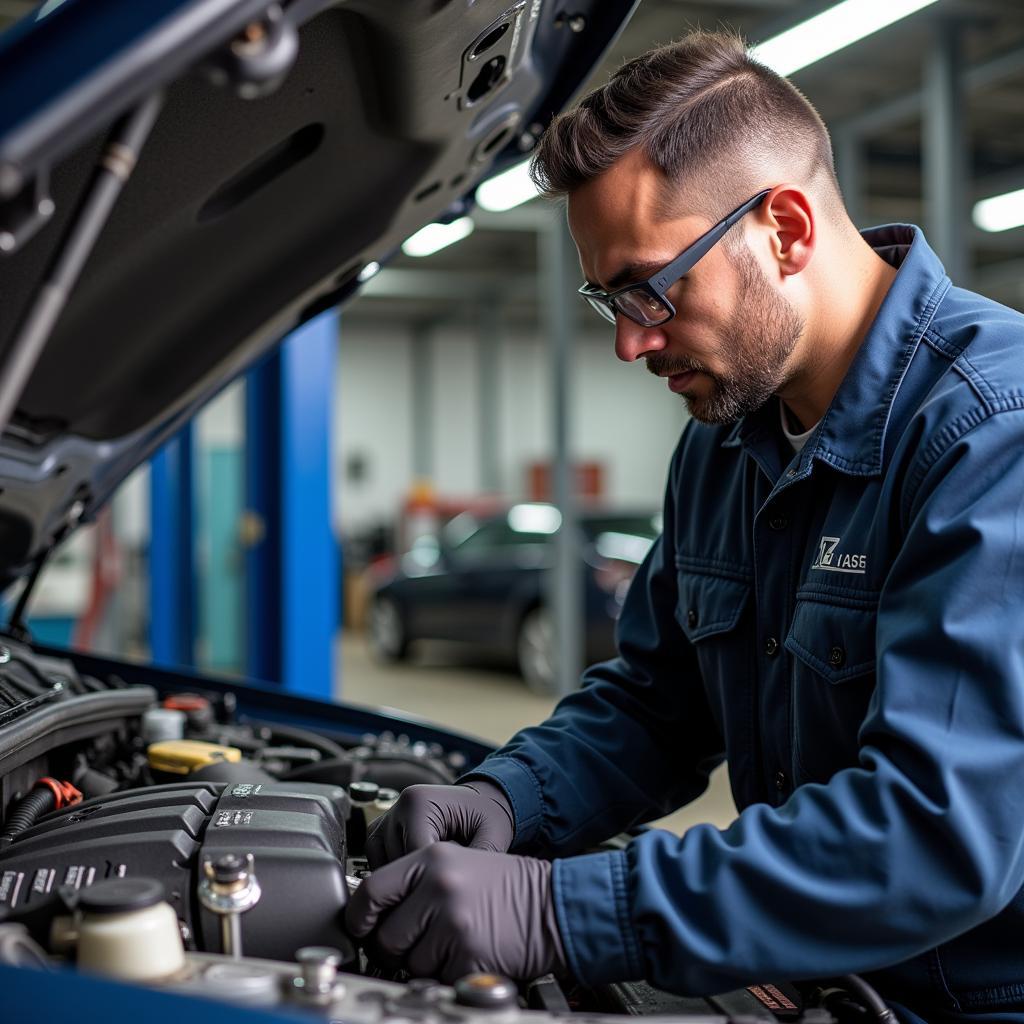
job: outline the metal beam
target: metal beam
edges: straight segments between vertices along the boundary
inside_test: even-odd
[[[476,352],[477,360],[479,487],[483,493],[497,494],[501,489],[500,458],[500,382],[501,322],[496,301],[486,301],[480,306],[477,320],[478,336]]]
[[[412,464],[414,479],[418,481],[431,481],[435,470],[434,449],[434,357],[431,325],[420,323],[413,329],[411,339],[411,362],[410,391]]]
[[[576,262],[576,253],[564,218],[558,218],[540,235],[539,258],[544,320],[550,358],[550,376],[552,384],[553,452],[551,471],[552,500],[561,511],[562,521],[555,538],[555,562],[550,581],[550,602],[555,638],[556,691],[564,695],[578,688],[583,664],[584,607],[583,578],[576,491],[570,434],[570,371],[573,355],[575,305],[570,294],[571,268]]]
[[[917,89],[872,107],[865,111],[836,122],[832,127],[834,132],[850,132],[864,136],[875,134],[901,122],[915,120],[922,115],[926,97],[926,89]],[[1024,73],[1024,47],[1011,50],[999,56],[962,70],[962,85],[965,92],[973,92],[1012,78]]]
[[[847,131],[839,131],[832,134],[835,155],[837,174],[846,209],[852,222],[859,227],[865,227],[866,170],[865,149],[863,140],[858,134]]]
[[[961,71],[961,53],[962,25],[945,19],[934,24],[931,48],[926,60],[925,75],[927,102],[923,127],[923,185],[929,240],[953,281],[966,287],[970,262],[967,224],[966,187],[970,174]]]

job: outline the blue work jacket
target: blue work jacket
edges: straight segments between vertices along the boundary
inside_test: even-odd
[[[890,998],[933,1019],[965,1013],[1024,1016],[1024,316],[952,284],[918,228],[892,224],[865,232],[865,239],[899,272],[830,407],[799,456],[782,439],[777,398],[733,426],[687,425],[671,463],[662,534],[636,575],[619,621],[617,658],[587,669],[581,690],[563,699],[545,723],[522,731],[472,773],[501,785],[515,811],[515,851],[555,856],[552,888],[569,967],[585,983],[641,978],[682,994],[710,994],[766,980],[865,974]],[[697,824],[680,837],[650,829],[620,851],[572,856],[621,829],[665,814],[696,798],[725,758],[739,815],[727,829]]]

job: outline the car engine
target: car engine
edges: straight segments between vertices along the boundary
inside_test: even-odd
[[[683,998],[638,982],[585,991],[549,976],[518,985],[494,974],[470,975],[451,987],[374,965],[344,932],[344,911],[350,892],[369,873],[363,855],[367,828],[409,784],[453,782],[466,763],[462,752],[384,730],[352,736],[241,715],[234,690],[222,683],[184,689],[127,682],[114,672],[102,677],[79,670],[72,658],[48,656],[10,638],[0,638],[0,965],[85,972],[251,1007],[302,1007],[320,1017],[362,1024],[469,1021],[501,1011],[501,1021],[574,1018],[590,1022],[653,1014],[706,1022],[800,1020],[813,1024],[865,1019],[865,1010],[842,988],[818,988],[813,999],[792,984],[762,985],[707,999]]]

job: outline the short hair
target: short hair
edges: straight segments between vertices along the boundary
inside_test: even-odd
[[[828,131],[814,107],[793,84],[750,56],[741,37],[730,33],[696,31],[626,62],[603,86],[590,93],[576,107],[555,118],[541,139],[530,170],[541,195],[551,198],[566,196],[610,168],[621,156],[638,147],[667,180],[666,213],[674,208],[681,185],[718,210],[720,215],[750,196],[740,193],[767,183],[755,180],[768,155],[783,152],[808,182],[821,183],[830,214],[842,204]]]

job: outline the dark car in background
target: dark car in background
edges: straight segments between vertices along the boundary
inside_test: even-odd
[[[368,631],[371,650],[379,660],[396,661],[406,657],[414,640],[462,641],[515,659],[526,685],[540,693],[553,693],[555,682],[553,626],[547,605],[547,581],[554,558],[553,537],[562,523],[556,507],[541,503],[520,503],[487,517],[465,512],[449,521],[438,535],[423,535],[397,560],[380,566],[369,608]],[[660,531],[660,516],[650,511],[590,509],[579,514],[585,617],[584,653],[588,664],[615,655],[614,628],[631,579]]]

